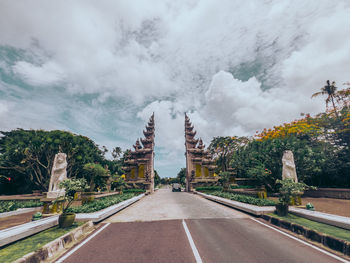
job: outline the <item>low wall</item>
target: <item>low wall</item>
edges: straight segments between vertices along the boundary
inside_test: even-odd
[[[303,197],[309,197],[322,198],[320,197],[326,198],[345,199],[346,199],[350,200],[350,189],[332,188],[319,188],[316,190],[308,190],[304,193]]]

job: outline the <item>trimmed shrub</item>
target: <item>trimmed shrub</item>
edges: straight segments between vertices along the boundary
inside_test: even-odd
[[[143,189],[137,188],[134,188],[130,189],[125,189],[124,188],[123,193],[143,193],[146,191]]]
[[[78,207],[69,207],[66,212],[81,213],[88,213],[95,212],[124,201],[138,195],[140,193],[123,193],[125,194],[109,196],[97,199],[93,200],[95,201],[90,202]]]
[[[0,201],[0,213],[12,211],[18,210],[16,209],[20,208],[26,208],[39,207],[43,205],[43,203],[37,200],[28,200],[24,201],[13,200],[9,201]]]
[[[274,206],[275,204],[275,202],[271,200],[265,199],[261,199],[254,197],[243,195],[236,194],[225,192],[216,191],[209,194],[236,201],[250,204],[258,206]]]

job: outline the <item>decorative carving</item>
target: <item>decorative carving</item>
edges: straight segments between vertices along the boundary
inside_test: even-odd
[[[125,156],[124,165],[123,169],[126,173],[126,183],[131,185],[144,188],[148,191],[152,193],[154,190],[154,139],[155,135],[154,132],[155,128],[154,121],[154,113],[150,119],[147,125],[143,131],[145,138],[137,139],[135,145],[133,145],[135,151],[128,150],[128,152]]]
[[[67,163],[66,159],[67,155],[64,153],[59,153],[55,155],[55,156],[53,165],[51,175],[49,187],[47,195],[48,198],[56,198],[60,196],[64,196],[65,194],[65,190],[59,188],[59,183],[67,179],[67,171],[66,173]]]
[[[211,154],[206,150],[204,145],[202,139],[196,139],[195,136],[197,132],[193,130],[194,127],[190,121],[189,117],[185,113],[185,128],[186,164],[186,191],[192,191],[192,189],[195,185],[211,183],[215,183],[218,181],[218,177],[216,177],[214,171],[215,167],[215,162],[212,158]]]
[[[296,172],[296,168],[294,160],[293,152],[289,150],[288,150],[283,153],[282,164],[283,162],[282,179],[291,179],[295,182],[298,182],[297,174]]]

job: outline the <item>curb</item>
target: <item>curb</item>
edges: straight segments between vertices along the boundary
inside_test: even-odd
[[[348,217],[341,216],[320,212],[316,211],[312,211],[298,208],[290,207],[289,210],[290,213],[295,214],[301,217],[307,218],[307,219],[319,222],[326,224],[331,225],[349,230],[350,230],[350,218]]]
[[[223,198],[206,194],[199,192],[195,191],[192,193],[202,196],[207,199],[224,205],[228,206],[232,208],[237,209],[255,216],[261,216],[267,213],[271,213],[275,211],[275,207],[273,206],[261,206],[263,207],[248,204]]]
[[[0,233],[0,247],[16,241],[20,239],[24,238],[42,231],[52,227],[58,224],[58,215],[57,215],[45,218],[36,221],[32,221],[21,225],[16,226],[1,230]]]
[[[94,229],[94,225],[91,220],[81,226],[58,238],[45,245],[37,251],[31,252],[16,260],[12,263],[26,263],[39,262],[50,259],[56,256],[61,252],[71,247],[75,242],[79,241],[83,238],[85,234]]]
[[[76,221],[83,221],[90,220],[95,223],[99,222],[112,215],[118,212],[134,203],[138,201],[146,195],[142,194],[126,200],[119,203],[106,208],[96,212],[90,213],[77,213],[76,216]]]
[[[59,215],[55,215],[50,217],[49,217],[9,228],[0,231],[0,247],[16,241],[47,229],[54,226],[58,224],[58,219]],[[136,202],[146,195],[142,194],[129,199],[128,199],[119,203],[96,212],[90,213],[77,213],[75,221],[91,221],[95,223],[99,222],[112,215],[118,212]]]
[[[306,238],[311,240],[322,244],[327,247],[331,249],[342,253],[345,255],[350,256],[350,242],[343,240],[327,235],[297,224],[293,223],[274,217],[267,215],[262,215],[262,219],[263,219],[274,225],[293,232]]]

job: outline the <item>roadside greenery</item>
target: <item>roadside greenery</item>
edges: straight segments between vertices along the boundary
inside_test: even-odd
[[[291,198],[296,198],[297,196],[301,196],[306,189],[309,188],[305,183],[299,182],[295,182],[291,179],[287,179],[281,180],[277,180],[276,184],[280,184],[279,192],[280,194],[279,198],[279,202],[282,204],[287,205],[290,203]]]
[[[204,186],[202,187],[198,187],[197,186],[196,191],[205,192],[218,191],[222,191],[223,188],[220,186]]]
[[[270,216],[276,217],[292,223],[298,224],[303,226],[317,231],[340,239],[345,240],[350,242],[350,231],[344,229],[329,225],[317,222],[291,214],[289,214],[286,216],[279,216],[271,212]]]
[[[121,150],[118,146],[113,151],[114,160],[107,160],[104,155],[108,151],[105,146],[101,148],[90,139],[84,136],[74,134],[69,132],[57,130],[52,131],[15,129],[11,131],[0,131],[0,194],[19,194],[30,193],[34,190],[38,190],[47,191],[49,183],[54,157],[60,151],[67,154],[67,174],[68,178],[85,178],[90,182],[92,177],[90,171],[84,170],[84,165],[88,164],[99,165],[104,169],[108,168],[109,173],[122,175],[122,161],[119,157]],[[97,176],[96,180],[92,180],[96,186],[102,189],[106,180],[99,180],[102,176]]]
[[[146,191],[143,189],[137,188],[133,188],[131,189],[127,189],[123,190],[123,193],[143,193]]]
[[[66,212],[81,213],[90,213],[95,212],[124,201],[133,197],[139,195],[139,193],[122,193],[124,194],[104,197],[103,198],[95,199],[94,201],[90,202],[78,207],[69,207]]]
[[[8,245],[0,249],[0,263],[8,263],[12,262],[21,257],[31,252],[38,250],[42,247],[48,243],[65,234],[69,232],[75,228],[83,224],[83,221],[78,223],[74,223],[71,227],[65,228],[60,228],[57,226],[41,232],[37,234],[31,236]]]
[[[79,179],[67,179],[62,182],[59,183],[59,188],[63,188],[65,189],[65,193],[64,200],[68,202],[66,203],[68,204],[64,205],[62,213],[66,213],[67,209],[68,210],[74,199],[74,196],[76,192],[82,192],[89,189],[89,186],[87,185],[87,181],[83,178]]]
[[[247,185],[230,185],[230,188],[233,189],[252,189],[256,188],[255,186]]]
[[[226,192],[216,191],[215,192],[211,192],[210,195],[212,195],[228,199],[236,201],[254,205],[259,206],[274,206],[275,204],[275,202],[271,200],[265,199],[261,199],[249,196],[236,194]]]
[[[101,164],[95,163],[88,163],[83,166],[84,173],[84,177],[88,180],[90,188],[90,191],[94,191],[96,185],[97,185],[101,188],[105,188],[106,180],[102,178],[105,178],[109,176],[108,172],[109,171],[100,165]]]
[[[43,203],[38,200],[32,200],[22,201],[13,200],[9,201],[0,201],[0,213],[14,211],[20,208],[26,208],[39,207],[43,205]]]
[[[282,157],[285,150],[293,151],[299,181],[318,187],[350,187],[350,87],[339,91],[333,82],[327,81],[325,86],[315,96],[326,95],[326,111],[313,117],[308,114],[302,114],[302,118],[291,122],[282,124],[256,133],[254,137],[214,137],[209,147],[214,156],[219,171],[225,171],[229,168],[233,169],[234,176],[240,178],[253,178],[260,184],[265,186],[269,192],[278,192],[277,179],[281,179],[282,171]],[[329,102],[333,107],[327,107]]]

